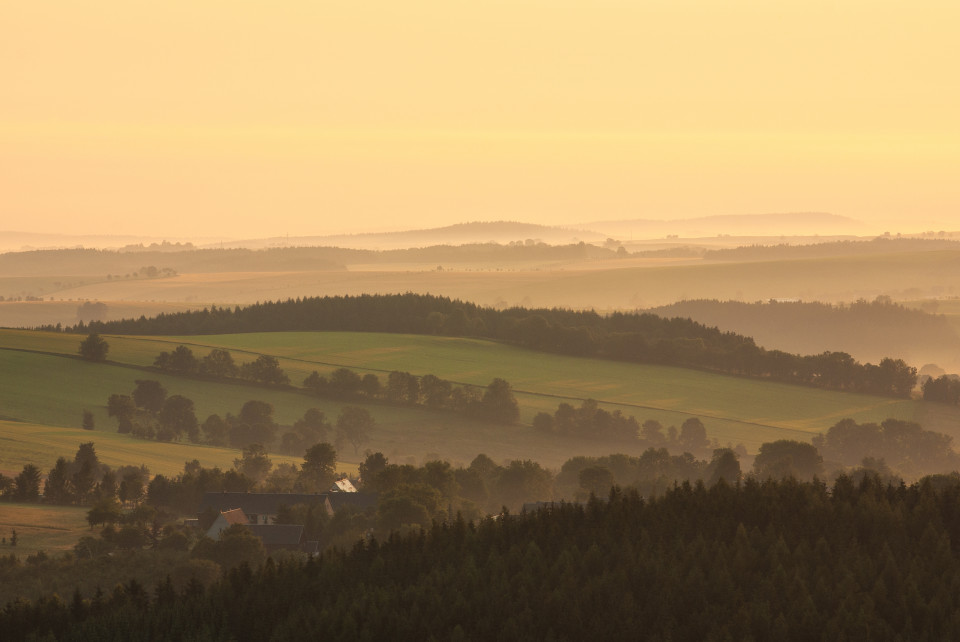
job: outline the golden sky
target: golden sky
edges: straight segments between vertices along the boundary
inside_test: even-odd
[[[425,227],[480,219],[567,223],[620,218],[662,218],[797,211],[822,211],[909,228],[933,220],[960,230],[960,3],[955,0],[708,0],[419,0],[325,1],[114,0],[0,1],[0,229],[230,238]]]

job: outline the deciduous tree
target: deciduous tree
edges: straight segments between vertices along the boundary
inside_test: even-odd
[[[762,444],[754,461],[754,474],[761,479],[793,477],[800,480],[809,480],[816,476],[823,476],[824,472],[822,458],[817,450],[812,444],[790,440],[780,440]]]
[[[243,378],[264,383],[279,384],[285,384],[289,383],[289,378],[280,367],[278,360],[274,357],[267,355],[259,355],[255,361],[243,364],[240,369],[240,373]]]
[[[269,473],[272,466],[272,462],[269,458],[265,447],[260,444],[252,443],[243,448],[241,458],[235,459],[234,464],[235,469],[242,474],[258,482],[262,481]]]
[[[81,343],[79,347],[79,354],[86,360],[96,362],[101,362],[105,361],[109,350],[109,344],[98,333],[90,333]]]
[[[513,423],[519,416],[519,407],[508,382],[500,378],[495,378],[487,387],[481,401],[482,414],[487,418],[502,423]]]
[[[223,378],[229,378],[236,377],[239,373],[239,368],[234,361],[231,354],[227,350],[221,349],[213,349],[208,355],[203,358],[200,364],[200,371],[205,374],[216,377]]]
[[[305,492],[325,492],[336,479],[336,464],[337,452],[331,444],[322,441],[306,450],[297,483],[298,487]]]
[[[146,410],[154,414],[159,413],[163,406],[167,393],[165,388],[157,380],[135,380],[136,386],[132,394],[132,397],[137,406]]]
[[[180,395],[173,395],[166,399],[158,415],[158,420],[162,429],[157,434],[158,439],[165,441],[175,439],[179,440],[185,432],[192,443],[196,443],[199,439],[199,426],[194,410],[194,404],[192,400]]]
[[[343,408],[337,420],[336,426],[337,438],[338,443],[346,442],[351,444],[356,454],[361,445],[369,441],[371,431],[375,425],[375,421],[370,413],[364,408],[352,406],[348,406]]]

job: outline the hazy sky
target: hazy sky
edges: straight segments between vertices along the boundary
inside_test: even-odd
[[[867,220],[900,219],[904,232],[918,221],[936,220],[960,229],[960,36],[960,4],[954,0],[758,0],[330,1],[99,0],[47,2],[0,0],[0,229],[240,237],[434,226],[476,219],[564,223],[616,218],[661,218],[790,211],[825,211]]]

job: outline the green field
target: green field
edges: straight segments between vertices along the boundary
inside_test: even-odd
[[[137,378],[151,378],[161,381],[170,394],[183,394],[194,400],[200,419],[211,413],[237,413],[244,402],[254,398],[274,404],[276,421],[288,427],[309,408],[318,407],[333,421],[345,403],[320,399],[299,392],[265,388],[241,383],[220,383],[167,376],[131,365],[88,363],[71,356],[78,337],[61,335],[1,331],[0,338],[23,349],[0,349],[0,418],[6,419],[7,444],[0,460],[0,469],[10,475],[30,460],[47,470],[59,455],[72,455],[81,441],[95,441],[99,452],[106,438],[136,448],[136,453],[119,455],[119,463],[147,463],[154,472],[182,469],[183,462],[197,457],[201,462],[219,450],[224,455],[214,463],[229,465],[238,452],[188,444],[164,444],[115,434],[115,421],[107,416],[105,402],[112,392],[130,393]],[[610,445],[575,439],[546,437],[525,426],[504,426],[466,419],[452,413],[374,404],[367,405],[377,424],[370,443],[357,453],[348,447],[339,451],[344,470],[355,470],[366,448],[383,451],[393,462],[408,463],[439,457],[466,464],[481,452],[499,460],[528,457],[556,467],[575,454],[610,454]],[[143,340],[122,340],[111,337],[111,358],[152,362],[152,356],[165,344]],[[96,430],[91,432],[78,428],[83,409],[94,411]],[[145,461],[148,453],[164,453],[160,458],[168,463],[162,469]],[[41,445],[40,429],[48,430],[56,436],[49,448]],[[47,353],[23,351],[46,347]],[[54,339],[46,345],[44,337]]]
[[[48,554],[52,554],[71,550],[80,538],[91,533],[86,517],[89,509],[84,507],[25,504],[2,502],[0,506],[0,537],[6,538],[6,544],[0,544],[0,555],[13,554],[22,559],[41,550]],[[10,545],[12,530],[16,530],[18,540],[16,548]]]
[[[231,468],[239,453],[233,449],[185,443],[163,443],[136,439],[115,432],[99,431],[86,431],[82,429],[7,421],[0,421],[0,471],[9,476],[16,475],[25,463],[33,463],[46,473],[61,455],[71,461],[81,443],[94,442],[99,461],[114,468],[125,465],[146,465],[153,474],[174,475],[182,471],[185,462],[196,459],[205,467]],[[283,462],[300,463],[302,459],[272,454],[274,464]],[[352,472],[356,467],[344,464],[343,471]]]
[[[111,392],[130,392],[135,378],[158,378],[172,394],[183,394],[195,400],[200,418],[210,413],[237,412],[244,401],[254,398],[273,402],[279,423],[290,425],[309,407],[318,407],[333,418],[344,404],[314,398],[298,392],[269,389],[237,383],[218,383],[173,377],[145,370],[161,350],[170,350],[184,342],[200,357],[212,347],[228,347],[240,363],[262,353],[277,356],[296,385],[313,369],[325,374],[340,366],[382,374],[399,369],[421,375],[429,373],[457,382],[482,385],[499,376],[512,383],[522,408],[521,422],[528,423],[537,411],[553,411],[562,400],[574,403],[589,397],[642,421],[655,418],[666,426],[678,426],[689,416],[699,416],[720,444],[743,444],[752,452],[763,442],[781,438],[808,439],[847,416],[860,421],[880,421],[888,417],[920,421],[929,429],[945,432],[960,440],[960,411],[937,404],[827,391],[674,368],[551,355],[482,340],[374,333],[270,333],[177,337],[109,337],[111,364],[89,364],[73,357],[81,336],[9,330],[0,332],[0,348],[19,348],[0,351],[0,415],[42,424],[78,427],[82,409],[89,407],[97,414],[97,430],[114,431],[114,423],[107,419],[104,403]],[[395,461],[421,461],[430,455],[466,462],[481,451],[495,458],[529,457],[554,466],[573,455],[611,452],[611,444],[539,435],[524,426],[497,426],[471,421],[446,413],[373,404],[368,406],[379,424],[368,447],[382,451]],[[347,451],[341,456],[355,463],[361,456]]]

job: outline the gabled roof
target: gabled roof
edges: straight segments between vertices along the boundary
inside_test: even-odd
[[[342,478],[335,481],[333,486],[331,487],[330,492],[349,492],[353,493],[357,492],[356,487],[352,484],[350,480],[346,478]]]
[[[240,524],[248,524],[249,520],[246,513],[241,508],[237,508],[225,511],[221,511],[221,515],[229,525]]]
[[[323,494],[271,493],[214,492],[205,492],[202,498],[198,513],[202,513],[209,509],[219,512],[240,507],[246,515],[276,515],[281,505],[292,506],[296,504],[308,504],[313,503],[324,504],[327,496]]]

